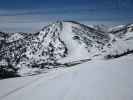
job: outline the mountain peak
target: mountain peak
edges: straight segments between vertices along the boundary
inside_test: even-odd
[[[131,25],[111,28],[113,29],[109,31],[110,32],[104,31],[103,26],[90,27],[75,21],[57,21],[55,22],[50,24],[42,28],[39,32],[31,34],[14,33],[10,35],[4,34],[5,33],[0,34],[1,39],[0,40],[0,64],[2,61],[6,62],[6,65],[13,66],[21,69],[18,71],[20,71],[24,68],[31,68],[29,69],[36,68],[49,68],[50,64],[52,66],[58,63],[68,63],[74,61],[79,61],[83,59],[93,59],[106,56],[108,54],[115,54],[125,52],[130,50],[133,49],[132,45],[133,41],[133,36],[132,32],[133,28],[133,25]]]

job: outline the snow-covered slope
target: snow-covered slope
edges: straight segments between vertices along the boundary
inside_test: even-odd
[[[60,62],[65,62],[63,61],[67,62],[74,61],[78,60],[91,58],[95,55],[100,53],[101,52],[103,47],[109,40],[110,39],[108,35],[104,34],[104,33],[94,29],[90,27],[88,27],[79,23],[71,21],[66,21],[68,22],[63,22],[63,29],[60,35],[60,38],[63,40],[66,45],[68,49],[68,53],[67,57],[64,57],[66,58],[60,60]]]
[[[121,54],[121,53],[133,51],[133,44],[132,46],[133,42],[133,25],[131,24],[127,24],[129,25],[122,25],[110,28],[108,32],[111,36],[112,38],[110,43],[108,44],[111,46],[109,51],[112,51],[108,53],[111,54]]]
[[[16,78],[10,79],[0,80],[0,90],[1,88],[0,95],[0,100],[132,100],[133,98],[133,82],[132,78],[133,74],[133,66],[132,68],[133,62],[133,56],[129,55],[118,59],[106,60],[101,60],[91,61],[74,67],[63,69],[54,70],[46,74],[43,74],[35,76]]]

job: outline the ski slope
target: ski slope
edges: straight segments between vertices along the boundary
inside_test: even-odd
[[[55,70],[51,71],[48,73],[43,74],[34,76],[25,77],[0,80],[0,100],[133,100],[133,78],[132,80],[133,72],[133,56],[131,55],[127,55],[129,56],[122,57],[118,59],[106,60],[98,60],[92,61],[64,69],[62,68]]]

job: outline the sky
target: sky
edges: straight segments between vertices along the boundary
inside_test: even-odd
[[[0,30],[3,31],[11,31],[16,32],[20,31],[27,32],[39,31],[41,28],[50,23],[54,22],[58,20],[72,20],[80,22],[86,24],[96,24],[115,25],[133,23],[133,0],[0,0]]]

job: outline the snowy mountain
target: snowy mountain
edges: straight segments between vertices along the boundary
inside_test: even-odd
[[[104,26],[100,26],[90,27],[79,23],[74,21],[57,21],[57,22],[50,24],[49,25],[44,27],[43,29],[36,33],[7,33],[1,32],[0,35],[0,67],[1,67],[0,73],[3,73],[3,71],[10,73],[10,71],[14,73],[16,72],[22,75],[23,73],[27,73],[40,70],[41,69],[47,69],[51,68],[56,67],[59,65],[77,61],[80,61],[86,59],[96,59],[108,57],[114,57],[117,55],[121,55],[125,54],[132,53],[133,47],[132,45],[133,41],[133,24],[127,25],[118,26],[105,30]]]

